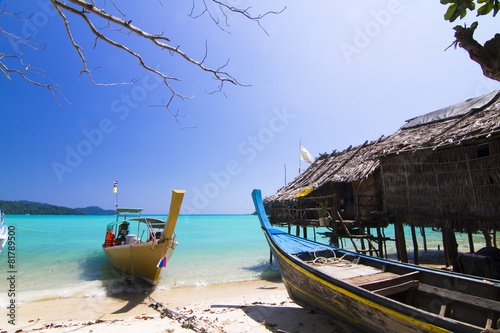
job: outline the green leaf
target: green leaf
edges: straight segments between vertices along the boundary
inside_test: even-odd
[[[456,18],[455,16],[455,19],[452,19],[457,9],[457,8],[456,4],[451,4],[453,5],[450,5],[447,11],[444,16],[445,20],[450,20],[448,21],[453,22]]]
[[[496,15],[500,10],[500,1],[496,0],[495,1],[493,16],[495,17]]]
[[[477,16],[484,15],[488,15],[486,14],[490,13],[494,6],[493,3],[489,2],[481,7],[477,10]]]

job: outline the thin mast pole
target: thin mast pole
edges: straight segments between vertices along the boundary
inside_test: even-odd
[[[301,144],[301,139],[299,142],[299,176],[301,172],[301,150],[300,152]]]
[[[285,187],[287,185],[286,176],[286,164],[284,164],[284,172],[285,174],[284,178],[285,184],[284,183]]]

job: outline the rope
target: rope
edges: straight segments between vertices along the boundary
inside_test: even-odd
[[[333,249],[322,246],[318,246],[314,251],[314,255],[315,259],[314,259],[312,264],[318,266],[322,266],[335,265],[339,267],[349,267],[353,265],[353,263],[346,259],[342,259],[348,254],[344,254],[341,258],[337,258],[335,251]],[[318,256],[317,251],[320,249],[324,249],[332,251],[333,257],[328,257]]]
[[[192,329],[194,332],[209,333],[206,329],[197,325],[196,321],[196,317],[194,316],[189,317],[182,314],[169,309],[161,303],[155,300],[146,292],[144,292],[148,299],[154,303],[148,306],[160,312],[160,316],[163,320],[163,318],[167,317],[171,319],[176,320],[181,324],[182,328]]]

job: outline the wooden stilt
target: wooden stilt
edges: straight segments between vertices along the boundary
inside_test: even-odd
[[[307,233],[307,227],[303,227],[303,236],[306,240],[308,236]]]
[[[419,264],[418,255],[418,244],[416,234],[416,230],[414,225],[412,225],[411,228],[412,239],[413,243],[414,259],[414,264],[417,265]]]
[[[450,257],[448,251],[448,245],[447,234],[445,228],[442,229],[442,234],[443,246],[445,258],[445,263],[446,267],[449,267],[450,265]]]
[[[296,228],[296,236],[299,237],[300,237],[300,226],[297,225]]]
[[[384,244],[382,244],[386,241],[383,238],[380,227],[377,227],[377,234],[378,242],[379,252],[379,256],[380,258],[384,258]]]
[[[469,248],[471,253],[473,253],[476,251],[474,250],[473,237],[472,232],[469,231],[468,234]]]
[[[394,223],[396,242],[396,244],[398,259],[399,260],[403,262],[408,263],[408,257],[406,247],[406,242],[404,233],[404,229],[402,223]]]
[[[486,246],[488,247],[492,247],[492,242],[491,235],[490,235],[488,230],[484,229],[486,230],[482,230],[483,235],[485,239]]]
[[[381,230],[383,239],[384,239],[384,244],[383,242],[385,256],[386,260],[388,258],[387,251],[386,241],[385,230],[383,229]]]
[[[421,234],[423,238],[423,241],[424,251],[427,251],[427,245],[426,238],[425,227],[421,227]]]
[[[332,245],[336,247],[340,247],[339,238],[338,236],[334,235],[333,234],[330,238],[330,245]],[[343,246],[342,247],[343,249]]]
[[[446,263],[447,267],[452,266],[455,261],[458,255],[458,244],[455,236],[454,229],[444,226],[443,229],[443,241],[445,249],[446,259]]]

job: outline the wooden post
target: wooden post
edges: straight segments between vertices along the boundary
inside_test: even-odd
[[[329,244],[334,246],[338,248],[340,248],[339,237],[336,235],[332,235],[330,238]]]
[[[296,227],[296,236],[299,237],[300,237],[300,227],[298,224]]]
[[[303,227],[303,238],[307,239],[307,227]]]
[[[469,248],[471,253],[474,253],[475,252],[474,248],[473,237],[472,232],[469,231],[468,234]]]
[[[447,234],[445,229],[443,226],[442,233],[443,246],[445,258],[445,263],[446,267],[448,267],[450,266],[450,262],[448,250],[448,243]]]
[[[421,232],[423,239],[424,251],[427,251],[427,245],[426,238],[425,227],[421,227]]]
[[[270,249],[270,264],[272,264],[272,260],[273,256],[272,257],[272,252]]]
[[[445,227],[444,225],[442,230],[443,236],[443,244],[445,249],[446,261],[446,266],[448,267],[454,263],[458,255],[458,244],[456,240],[455,234],[453,229],[447,226],[448,223],[445,223]]]
[[[414,225],[411,225],[411,231],[413,244],[414,254],[414,264],[417,265],[419,264],[418,255],[418,244],[416,234],[416,230]]]
[[[378,242],[379,252],[379,256],[380,258],[384,258],[386,254],[384,256],[384,244],[385,240],[384,240],[382,235],[381,228],[379,227],[377,227],[377,234]]]
[[[394,225],[395,230],[396,244],[398,259],[403,262],[408,263],[408,257],[406,247],[406,242],[404,233],[404,229],[402,223],[399,223],[395,222]]]
[[[492,247],[492,242],[491,235],[490,235],[488,230],[484,229],[485,230],[482,230],[483,235],[485,239],[486,247]]]

